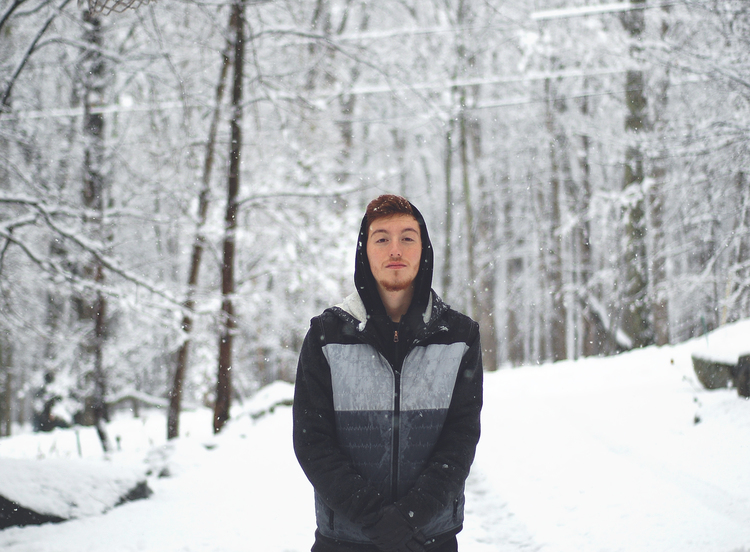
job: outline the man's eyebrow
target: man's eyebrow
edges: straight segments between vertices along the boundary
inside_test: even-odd
[[[418,229],[411,227],[407,227],[400,232],[402,233],[409,232],[409,231],[413,232],[418,233]],[[381,228],[382,229],[377,229],[372,231],[370,235],[374,235],[378,233],[387,233],[389,232],[385,229]]]
[[[401,233],[402,234],[409,232],[413,232],[414,233],[419,234],[418,230],[417,229],[412,227],[409,227],[402,230]]]

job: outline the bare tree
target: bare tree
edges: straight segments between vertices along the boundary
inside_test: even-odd
[[[453,162],[454,149],[453,142],[453,117],[446,124],[447,128],[445,132],[444,147],[444,196],[445,208],[444,231],[444,242],[442,276],[442,292],[444,296],[449,296],[453,281],[452,275],[453,267],[453,205],[454,207],[452,184]]]
[[[668,260],[667,240],[664,217],[666,210],[665,188],[668,178],[666,162],[667,153],[664,148],[656,148],[658,153],[651,160],[651,182],[648,188],[646,200],[648,204],[648,224],[651,248],[649,254],[650,267],[649,290],[653,321],[653,336],[655,344],[660,346],[668,344],[670,340],[669,323],[667,258]],[[660,136],[667,125],[663,119],[665,115],[669,82],[667,74],[659,79],[657,95],[654,99],[655,118],[654,123],[654,136]]]
[[[577,225],[574,231],[575,239],[574,246],[577,252],[577,291],[582,308],[581,315],[581,327],[579,333],[581,344],[580,350],[583,356],[591,356],[604,353],[607,345],[607,339],[606,329],[602,323],[601,315],[593,306],[594,300],[598,305],[600,301],[597,291],[593,287],[592,280],[595,270],[593,263],[591,222],[589,213],[592,193],[590,153],[592,137],[585,133],[580,136],[579,163],[581,178],[578,193],[574,196]],[[589,99],[585,95],[581,102],[580,115],[587,121],[589,117]]]
[[[227,199],[224,226],[224,237],[222,271],[222,286],[221,333],[219,341],[219,360],[214,411],[214,432],[219,433],[230,417],[232,387],[231,377],[232,363],[232,346],[234,334],[237,324],[233,307],[235,253],[242,143],[243,89],[243,70],[245,46],[244,21],[245,0],[237,0],[233,5],[232,28],[234,32],[233,57],[232,110],[230,156]]]
[[[564,293],[563,258],[563,236],[561,206],[563,190],[561,182],[563,158],[566,154],[565,136],[559,131],[555,113],[562,107],[564,101],[557,98],[551,79],[545,79],[545,92],[547,100],[546,115],[546,123],[548,132],[550,165],[549,174],[549,190],[548,195],[550,215],[548,226],[549,231],[547,251],[549,256],[543,261],[547,271],[548,291],[551,299],[550,342],[552,360],[557,361],[567,358],[566,345],[566,321],[567,316]]]
[[[10,436],[12,425],[12,406],[13,382],[11,369],[12,367],[12,352],[10,347],[5,338],[0,336],[0,436]]]
[[[633,346],[640,347],[654,342],[648,291],[648,262],[646,242],[646,209],[643,187],[645,176],[643,137],[649,128],[645,82],[646,76],[642,68],[627,69],[625,77],[625,101],[627,112],[624,129],[629,140],[625,155],[623,188],[626,198],[623,210],[624,232],[624,280],[622,316],[622,328],[632,341]],[[623,13],[621,21],[631,40],[631,56],[637,60],[642,49],[640,42],[645,30],[644,10],[632,10]],[[645,3],[645,0],[637,0],[634,4]]]
[[[81,93],[84,106],[84,133],[85,139],[83,181],[83,204],[88,214],[86,223],[96,241],[101,244],[110,239],[104,218],[106,187],[106,178],[104,164],[105,148],[104,123],[104,115],[93,108],[103,103],[108,68],[101,53],[102,38],[100,18],[87,10],[83,14],[86,32],[85,41],[88,47],[82,61],[83,80]],[[93,320],[93,334],[87,347],[93,358],[93,379],[94,385],[91,408],[94,423],[104,451],[108,453],[110,446],[104,423],[110,420],[106,401],[107,381],[104,365],[104,348],[107,335],[107,299],[102,289],[105,277],[103,263],[96,256],[84,270],[94,284],[94,298],[82,298],[83,309]]]
[[[170,403],[167,422],[167,439],[179,437],[179,420],[181,409],[185,374],[187,370],[193,325],[193,313],[195,309],[195,297],[201,263],[206,242],[205,227],[209,207],[212,169],[214,164],[216,137],[221,110],[221,101],[223,97],[230,60],[228,50],[222,54],[222,62],[219,79],[216,88],[214,110],[206,146],[200,193],[199,192],[197,221],[189,268],[186,297],[183,306],[185,311],[180,325],[184,335],[178,351],[172,385],[169,393]]]

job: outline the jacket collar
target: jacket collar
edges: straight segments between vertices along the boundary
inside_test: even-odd
[[[356,326],[359,331],[364,331],[370,318],[370,317],[359,293],[355,292],[348,296],[340,303],[333,307],[333,311],[340,315],[345,315],[344,319]],[[422,313],[422,320],[425,326],[429,327],[431,321],[436,321],[447,307],[442,301],[434,292],[430,292],[425,309]]]

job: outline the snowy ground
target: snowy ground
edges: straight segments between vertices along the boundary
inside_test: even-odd
[[[699,386],[691,368],[690,353],[702,349],[725,351],[750,349],[750,320],[675,347],[650,348],[605,359],[591,359],[493,373],[486,376],[483,435],[467,489],[467,520],[459,539],[461,552],[520,551],[568,552],[750,552],[750,404],[731,389],[707,391]],[[86,504],[76,503],[78,519],[59,524],[0,530],[0,549],[10,552],[115,552],[124,551],[183,552],[308,552],[314,529],[311,488],[298,467],[291,448],[291,409],[285,406],[254,420],[249,414],[293,393],[290,385],[278,383],[233,412],[233,420],[220,436],[212,436],[209,411],[186,412],[182,419],[183,436],[166,445],[164,414],[153,410],[136,419],[120,415],[109,427],[111,437],[119,436],[121,449],[104,460],[93,429],[80,429],[81,459],[73,429],[40,435],[24,434],[0,440],[0,494],[18,480],[1,467],[11,459],[25,459],[35,474],[39,467],[98,463],[125,471],[150,469],[151,498],[130,503],[92,515]],[[71,488],[79,484],[72,470],[60,468],[60,480],[70,479]],[[29,485],[29,493],[38,495],[40,486]],[[156,477],[165,467],[170,477]]]

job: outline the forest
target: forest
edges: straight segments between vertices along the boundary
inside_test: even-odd
[[[106,450],[106,424],[111,408],[149,404],[169,409],[168,436],[178,436],[180,410],[200,403],[214,408],[214,431],[220,431],[234,405],[274,380],[293,381],[299,348],[311,317],[351,293],[357,230],[367,202],[381,193],[404,194],[424,213],[436,253],[434,289],[447,303],[480,321],[485,370],[496,370],[680,342],[750,315],[750,8],[746,0],[180,0],[136,1],[131,9],[106,11],[70,0],[0,0],[0,435],[9,435],[14,423],[33,423],[38,430],[75,423],[96,425]]]

